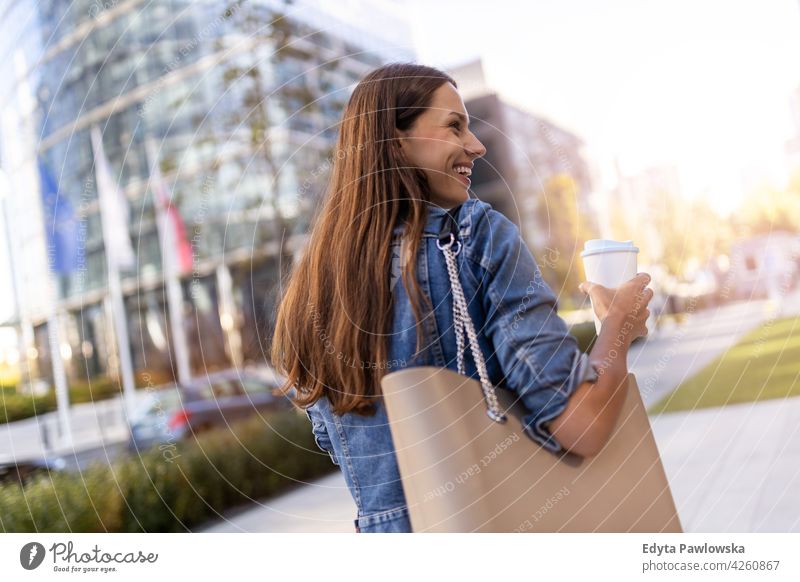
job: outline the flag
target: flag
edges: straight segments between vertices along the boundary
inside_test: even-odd
[[[173,206],[160,173],[157,153],[154,143],[150,138],[144,143],[150,168],[150,186],[154,193],[154,204],[159,244],[161,252],[170,323],[171,338],[177,367],[177,378],[180,383],[188,382],[191,378],[190,356],[186,337],[183,314],[183,293],[180,281],[180,275],[192,269],[192,251],[186,236],[184,225],[177,208]]]
[[[52,273],[67,274],[77,269],[79,265],[83,263],[85,247],[79,243],[79,225],[73,208],[66,196],[59,195],[59,189],[52,175],[40,157],[37,161],[39,173],[46,233],[48,245],[48,261]]]
[[[109,163],[104,152],[101,133],[96,125],[91,128],[91,137],[97,183],[97,188],[101,215],[104,244],[108,260],[113,262],[117,269],[128,269],[133,268],[136,262],[129,234],[129,210],[127,200],[123,192],[119,188],[112,176]]]
[[[171,196],[168,191],[161,175],[155,147],[149,140],[146,145],[152,166],[150,179],[151,187],[154,193],[157,215],[164,231],[160,233],[163,238],[162,245],[162,256],[166,253],[172,253],[173,260],[172,264],[176,270],[176,275],[183,275],[192,271],[193,265],[193,254],[192,247],[186,235],[186,228],[178,208],[172,204]]]

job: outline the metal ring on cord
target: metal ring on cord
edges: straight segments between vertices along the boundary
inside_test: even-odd
[[[455,235],[452,233],[450,233],[450,241],[443,246],[440,239],[437,239],[436,243],[438,248],[443,251],[451,247],[455,241],[456,244],[456,248],[453,252],[454,255],[458,255],[461,249],[461,242],[455,239]]]

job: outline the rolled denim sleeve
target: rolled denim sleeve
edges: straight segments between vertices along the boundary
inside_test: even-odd
[[[466,256],[480,265],[482,301],[486,317],[484,333],[491,341],[508,387],[516,392],[529,412],[524,418],[525,430],[528,436],[548,450],[559,454],[563,449],[544,426],[563,412],[571,395],[590,372],[588,356],[579,349],[577,341],[569,332],[567,325],[557,314],[557,300],[552,290],[543,279],[538,264],[522,239],[518,228],[512,221],[486,203],[475,205],[473,220],[473,239]]]
[[[312,406],[305,409],[308,417],[312,425],[312,430],[315,442],[320,449],[328,454],[334,464],[339,465],[324,420],[318,411]]]

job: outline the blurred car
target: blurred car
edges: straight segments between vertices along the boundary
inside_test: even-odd
[[[66,463],[64,459],[59,457],[31,457],[25,458],[4,456],[0,458],[0,483],[7,483],[16,482],[21,484],[33,477],[39,474],[48,474],[52,471],[64,471],[66,468]]]
[[[215,427],[223,427],[237,420],[242,419],[262,411],[290,410],[292,406],[288,399],[283,396],[273,394],[273,390],[282,384],[282,379],[276,375],[257,370],[228,370],[196,378],[184,385],[171,384],[161,389],[149,391],[131,417],[131,434],[128,444],[129,451],[138,451],[157,444],[172,443],[203,432]]]

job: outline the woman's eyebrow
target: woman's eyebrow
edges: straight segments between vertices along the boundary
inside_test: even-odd
[[[452,111],[451,110],[450,115],[454,115],[458,117],[461,121],[467,125],[469,125],[469,120],[467,117],[460,113],[456,111]]]

